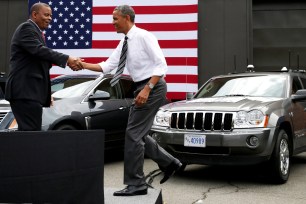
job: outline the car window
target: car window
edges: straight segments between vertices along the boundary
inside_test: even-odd
[[[273,97],[284,97],[285,93],[286,77],[278,75],[276,76],[252,76],[234,77],[214,78],[203,87],[195,96],[195,98],[210,97],[235,96],[240,96]]]
[[[301,77],[300,79],[301,79],[304,89],[306,89],[306,78]]]
[[[71,98],[79,96],[81,96],[84,92],[90,85],[94,80],[90,80],[90,81],[85,82],[72,86],[71,86],[67,88],[62,89],[53,93],[52,96],[57,99],[67,98]]]
[[[56,78],[51,81],[51,92],[53,93],[59,90],[76,85],[87,81],[93,81],[93,78],[64,78],[60,77],[62,78]]]
[[[299,90],[302,89],[302,86],[300,82],[298,77],[296,75],[294,78],[293,76],[292,87],[292,94],[296,93],[298,89]]]
[[[136,88],[135,84],[134,82],[129,80],[121,79],[120,81],[122,86],[123,94],[125,98],[134,98],[134,92]]]
[[[108,92],[110,95],[110,99],[118,99],[119,97],[118,98],[118,93],[116,89],[117,87],[117,85],[116,85],[113,87],[110,86],[110,80],[112,79],[107,79],[109,78],[102,80],[100,84],[94,89],[94,93],[98,90]]]

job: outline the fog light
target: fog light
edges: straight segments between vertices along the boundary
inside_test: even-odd
[[[250,146],[258,146],[259,142],[259,141],[258,137],[254,136],[252,136],[249,138],[249,142],[248,142]]]

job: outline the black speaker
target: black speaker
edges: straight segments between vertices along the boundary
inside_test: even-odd
[[[67,130],[63,131],[27,131],[5,132],[0,132],[0,202],[17,203],[98,203],[104,203],[104,175],[104,130],[76,130],[70,131]]]

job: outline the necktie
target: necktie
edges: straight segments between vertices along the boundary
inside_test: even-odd
[[[42,37],[44,41],[45,43],[46,41],[45,36],[43,31],[42,33]]]
[[[125,38],[122,49],[121,53],[118,67],[116,72],[113,78],[110,82],[110,84],[112,87],[118,82],[120,77],[123,72],[126,62],[127,49],[128,49],[127,41],[128,37],[126,35]]]

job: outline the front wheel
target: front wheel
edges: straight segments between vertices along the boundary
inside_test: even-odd
[[[62,124],[64,125],[61,125],[55,128],[55,130],[77,130],[77,128],[75,126],[67,124]]]
[[[283,130],[280,130],[274,149],[271,159],[270,164],[271,162],[271,170],[273,181],[279,184],[281,184],[286,183],[288,179],[290,170],[290,153],[289,146],[288,137],[287,133]]]

